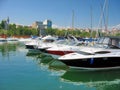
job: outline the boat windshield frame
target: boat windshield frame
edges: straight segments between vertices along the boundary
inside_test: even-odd
[[[116,49],[120,49],[120,37],[103,37],[99,38],[95,46],[96,47],[107,48]]]

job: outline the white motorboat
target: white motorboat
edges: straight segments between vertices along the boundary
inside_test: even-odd
[[[79,51],[79,47],[77,45],[79,44],[76,44],[72,45],[58,45],[54,47],[52,47],[48,49],[47,48],[47,52],[50,54],[59,55],[61,56],[66,54],[75,52]]]
[[[26,50],[27,49],[35,49],[36,48],[36,44],[37,46],[41,40],[41,37],[40,37],[33,39],[31,37],[31,40],[25,43]]]
[[[6,42],[7,41],[6,38],[0,38],[0,42]]]
[[[55,45],[57,41],[57,38],[49,35],[47,36],[42,38],[41,41],[42,42],[39,42],[37,46],[36,46],[39,51],[46,52],[46,48],[47,49]]]
[[[59,56],[64,55],[70,53],[71,53],[79,51],[79,46],[83,45],[81,44],[83,43],[77,40],[76,41],[74,37],[73,36],[74,40],[69,40],[69,39],[64,42],[66,43],[61,44],[57,44],[57,45],[46,50],[47,52],[48,53],[54,55],[58,55]]]
[[[8,42],[13,41],[18,41],[18,38],[12,37],[8,37],[7,40]]]
[[[67,54],[58,58],[58,60],[62,61],[64,63],[69,66],[73,68],[86,69],[94,70],[109,69],[113,69],[120,68],[120,49],[119,45],[120,41],[120,37],[105,37],[104,39],[102,38],[101,44],[99,44],[100,47],[99,48],[97,47],[90,47],[81,49],[79,53],[73,53]],[[101,46],[103,48],[100,48]],[[104,44],[102,43],[105,42]]]
[[[49,36],[42,37],[38,37],[34,39],[31,39],[31,41],[27,42],[25,45],[27,49],[39,49],[40,51],[40,48],[43,49],[43,46],[42,48],[40,47],[44,45],[41,44],[51,43],[55,41],[57,39],[55,37],[48,35]]]

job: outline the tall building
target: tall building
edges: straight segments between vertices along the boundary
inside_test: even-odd
[[[52,26],[52,21],[50,20],[45,20],[43,23],[43,24],[45,27],[46,28],[51,28]]]
[[[51,28],[52,28],[52,21],[50,20],[46,20],[42,22],[40,21],[36,21],[32,24],[32,28],[36,28],[37,30],[38,27],[42,29]]]
[[[36,28],[34,29],[40,28],[44,28],[43,22],[39,21],[37,21],[32,24],[32,28]]]
[[[53,27],[52,26],[52,21],[50,20],[46,20],[42,22],[41,21],[37,21],[32,24],[32,28],[34,28],[40,31],[39,32],[38,34],[41,36],[41,35],[44,36],[46,32],[45,33],[45,29]]]

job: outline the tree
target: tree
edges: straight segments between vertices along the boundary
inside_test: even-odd
[[[118,33],[114,36],[120,36],[120,33]]]
[[[16,24],[9,24],[9,30],[16,30]]]
[[[0,27],[1,25],[1,29],[4,29],[5,27],[5,21],[2,20],[1,23]]]

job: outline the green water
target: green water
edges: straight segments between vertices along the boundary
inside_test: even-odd
[[[22,43],[13,43],[0,43],[0,90],[120,90],[120,70],[99,71],[88,71],[72,70],[67,67],[63,64],[62,63],[55,60],[52,60],[50,56],[47,57],[46,55],[39,53],[41,54],[32,54],[27,51]]]

